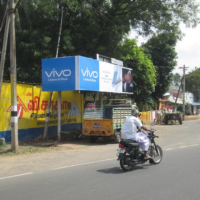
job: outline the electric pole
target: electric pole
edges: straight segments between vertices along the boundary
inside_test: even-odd
[[[183,113],[183,118],[184,120],[185,112],[185,69],[186,71],[188,67],[185,67],[185,65],[182,67],[178,67],[181,69],[183,69],[183,109],[182,107]]]
[[[1,94],[3,79],[4,69],[5,59],[7,47],[7,43],[9,31],[10,19],[10,17],[6,9],[6,23],[4,33],[3,43],[2,50],[0,65],[0,97],[1,99]],[[9,8],[9,2],[7,5],[7,8]]]
[[[17,88],[16,84],[17,80],[16,67],[16,48],[15,29],[15,21],[14,4],[14,0],[10,0],[10,7],[9,11],[10,17],[10,66],[11,70],[10,71],[11,91],[11,131],[12,149],[16,152],[18,152],[18,127],[17,108]]]

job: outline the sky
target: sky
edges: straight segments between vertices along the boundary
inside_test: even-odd
[[[185,28],[182,24],[181,29],[185,34],[185,38],[184,36],[183,39],[177,43],[176,50],[177,54],[178,52],[178,57],[177,62],[178,62],[177,66],[173,72],[174,73],[179,73],[183,74],[183,70],[177,68],[184,66],[182,65],[184,65],[189,68],[186,70],[186,74],[191,71],[195,69],[195,67],[200,68],[200,25],[195,28]]]
[[[183,69],[179,69],[179,67],[183,67],[184,65],[189,68],[185,71],[187,75],[187,73],[190,72],[196,68],[194,67],[200,68],[200,25],[199,25],[195,28],[187,28],[183,25],[180,26],[182,31],[185,35],[181,41],[178,41],[177,46],[176,44],[177,60],[177,65],[173,71],[174,75],[175,73],[179,73],[182,77],[183,71]],[[139,45],[143,42],[145,42],[145,39],[141,36],[138,37],[134,32],[131,32],[130,37],[133,38],[137,39]]]

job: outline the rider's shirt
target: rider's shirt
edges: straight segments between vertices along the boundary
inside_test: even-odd
[[[140,120],[134,116],[127,116],[125,120],[124,124],[121,130],[121,138],[124,139],[131,139],[135,137],[136,137],[137,131],[137,127],[140,128],[142,127],[142,124]]]

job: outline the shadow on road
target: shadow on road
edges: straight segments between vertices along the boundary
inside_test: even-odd
[[[121,174],[126,173],[119,167],[115,167],[113,168],[109,168],[97,170],[97,172],[108,174]],[[148,165],[144,165],[146,166],[136,166],[132,171],[144,169],[149,169],[145,167]]]

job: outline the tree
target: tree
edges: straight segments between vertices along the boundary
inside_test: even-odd
[[[177,64],[176,60],[177,56],[177,54],[175,51],[175,47],[177,40],[176,36],[172,33],[164,33],[159,35],[155,35],[150,39],[148,40],[146,44],[143,45],[144,48],[146,53],[150,54],[152,62],[156,67],[157,75],[156,73],[157,78],[157,82],[156,84],[155,91],[152,96],[156,99],[161,98],[165,92],[169,89],[169,86],[172,80],[172,71],[176,65]]]
[[[142,48],[137,46],[137,44],[136,40],[132,39],[127,39],[121,43],[116,51],[116,55],[121,58],[124,62],[124,66],[128,67],[133,69],[133,73],[134,93],[134,97],[135,101],[140,102],[147,102],[153,91],[155,86],[156,80],[156,72],[155,67],[152,62],[148,56],[144,54],[144,52]]]
[[[179,27],[179,23],[182,22],[188,25],[195,26],[199,19],[197,16],[198,6],[194,0],[180,1],[170,1],[156,0],[156,2],[151,0],[67,0],[63,0],[64,10],[63,30],[62,35],[59,56],[80,55],[94,58],[97,53],[117,58],[114,53],[119,44],[123,39],[124,35],[129,33],[131,28],[137,30],[139,34],[150,36],[154,33],[160,34],[173,33],[178,38],[182,37]],[[55,56],[59,26],[61,1],[57,0],[23,0],[18,7],[16,15],[17,26],[16,33],[18,80],[25,82],[41,82],[41,59]],[[5,79],[9,80],[9,63],[6,63]]]
[[[173,84],[178,85],[180,85],[181,81],[181,77],[179,73],[176,73],[172,75],[172,78]]]
[[[186,90],[187,91],[192,93],[196,96],[198,101],[199,101],[200,97],[200,68],[197,68],[185,76]]]

